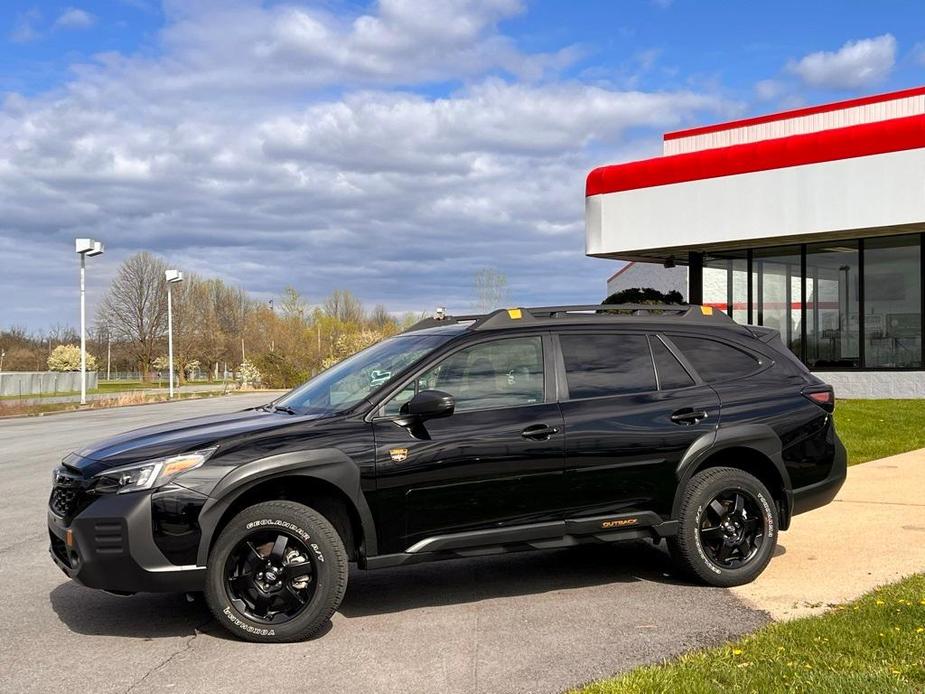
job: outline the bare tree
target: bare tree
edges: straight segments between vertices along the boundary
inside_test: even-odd
[[[383,304],[377,304],[370,313],[369,318],[369,323],[374,329],[381,330],[389,326],[393,326],[397,325],[396,321],[391,315]]]
[[[353,293],[348,290],[338,290],[333,291],[324,301],[323,308],[326,314],[331,317],[344,323],[356,323],[361,322],[364,318],[364,314],[363,307],[360,301]]]
[[[124,341],[143,375],[147,372],[160,350],[160,344],[166,329],[166,289],[164,277],[166,263],[148,252],[141,252],[127,259],[122,265],[99,309],[98,322],[110,325],[114,336]]]
[[[474,276],[474,287],[477,299],[477,309],[483,312],[488,312],[507,305],[509,301],[508,283],[505,275],[496,269],[488,267],[477,271]]]

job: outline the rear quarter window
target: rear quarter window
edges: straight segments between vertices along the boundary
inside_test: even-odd
[[[734,379],[750,374],[759,368],[760,362],[753,356],[742,350],[717,340],[686,336],[668,335],[669,339],[674,343],[704,380],[709,383]]]

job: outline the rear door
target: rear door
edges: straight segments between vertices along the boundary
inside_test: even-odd
[[[376,514],[382,537],[380,550],[384,552],[400,552],[420,541],[438,535],[490,529],[560,518],[564,450],[561,415],[555,397],[551,335],[533,334],[483,340],[454,351],[415,377],[382,408],[381,415],[374,422],[377,473]],[[418,438],[394,421],[402,403],[424,388],[440,390],[453,394],[457,407],[453,416],[424,422],[425,432]]]
[[[675,468],[692,442],[714,428],[719,419],[719,399],[713,390],[685,369],[669,347],[656,334],[612,330],[589,332],[559,332],[558,337],[561,380],[560,394],[566,440],[566,488],[569,495],[570,517],[599,516],[650,511],[669,516],[676,486]]]

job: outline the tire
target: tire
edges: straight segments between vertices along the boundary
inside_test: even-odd
[[[270,501],[254,505],[237,514],[222,531],[209,556],[205,592],[207,603],[216,620],[238,638],[252,642],[279,643],[305,640],[318,633],[339,606],[346,589],[348,573],[348,560],[341,538],[327,519],[311,508],[291,501]]]
[[[695,475],[684,490],[681,503],[678,534],[669,540],[669,550],[680,569],[704,583],[720,587],[731,587],[751,582],[765,569],[776,547],[778,528],[778,512],[772,496],[760,480],[742,470],[724,467],[706,469]],[[745,512],[736,512],[740,498]]]

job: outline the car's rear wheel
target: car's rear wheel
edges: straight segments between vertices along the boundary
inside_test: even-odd
[[[684,571],[711,585],[726,587],[744,584],[754,580],[767,566],[776,545],[778,521],[776,504],[764,484],[752,475],[736,468],[719,467],[706,469],[693,477],[683,493],[679,517],[679,534],[670,540],[669,547],[675,560]]]
[[[347,584],[347,559],[343,544],[335,529],[325,518],[309,507],[289,501],[272,501],[254,505],[237,514],[222,531],[209,557],[206,585],[206,600],[215,618],[240,639],[261,642],[291,642],[309,638],[325,625],[342,600]]]

